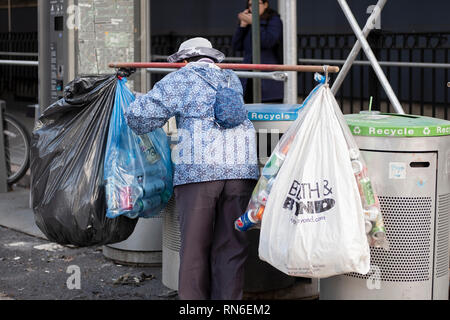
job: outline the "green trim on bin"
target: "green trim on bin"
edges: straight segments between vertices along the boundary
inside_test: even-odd
[[[358,136],[391,137],[433,137],[450,135],[450,121],[434,118],[421,116],[393,114],[382,113],[373,115],[367,114],[356,114],[344,115],[353,135]]]

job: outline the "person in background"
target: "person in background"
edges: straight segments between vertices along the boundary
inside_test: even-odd
[[[278,13],[274,10],[270,8],[268,0],[259,0],[259,9],[261,29],[261,64],[283,64],[283,59],[282,54],[283,46],[282,42],[283,28],[282,22]],[[232,39],[232,46],[235,51],[243,51],[244,55],[244,63],[252,63],[253,58],[252,49],[252,0],[246,0],[246,9],[238,14],[239,21],[239,25]],[[284,85],[282,81],[266,80],[262,80],[262,102],[282,102],[284,97]],[[251,79],[241,79],[244,90],[244,98],[247,103],[253,102],[253,84]]]
[[[213,48],[210,42],[203,38],[194,38],[182,43],[178,52],[168,58],[169,62],[189,62],[186,66],[168,75],[158,82],[150,92],[137,98],[130,106],[126,113],[127,123],[134,132],[139,135],[147,133],[161,127],[172,117],[176,117],[178,132],[178,142],[172,153],[172,159],[174,163],[174,190],[177,208],[180,218],[181,244],[178,294],[181,300],[241,300],[243,295],[244,275],[244,264],[247,258],[247,235],[234,229],[234,223],[245,211],[259,175],[256,151],[256,132],[251,122],[245,116],[242,124],[230,129],[221,128],[215,121],[214,105],[216,98],[216,91],[213,87],[227,87],[237,91],[242,102],[242,85],[234,71],[221,69],[214,64],[222,61],[226,57],[221,52]]]

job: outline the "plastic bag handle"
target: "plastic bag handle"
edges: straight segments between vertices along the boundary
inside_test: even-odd
[[[116,74],[119,79],[131,77],[130,76],[133,74],[138,70],[135,68],[120,68],[117,72]]]

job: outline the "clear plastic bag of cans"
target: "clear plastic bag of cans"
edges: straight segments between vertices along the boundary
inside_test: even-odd
[[[367,238],[370,246],[373,247],[381,247],[387,250],[389,249],[389,244],[386,237],[386,232],[378,198],[374,185],[369,176],[368,171],[362,156],[358,149],[350,149],[351,162],[357,183],[361,199],[364,214]]]
[[[288,153],[291,145],[297,137],[297,133],[302,125],[307,113],[309,111],[308,104],[312,104],[315,94],[320,87],[325,84],[326,78],[319,74],[315,74],[315,80],[320,83],[311,93],[304,102],[300,111],[302,114],[291,126],[283,136],[274,150],[266,165],[262,170],[262,174],[254,190],[250,201],[246,211],[235,223],[235,228],[240,231],[245,231],[257,228],[260,228],[264,213],[266,204],[274,183]],[[359,191],[365,219],[367,239],[370,246],[380,248],[389,249],[389,244],[386,236],[386,232],[378,198],[373,183],[370,178],[366,165],[354,138],[337,103],[334,100],[333,105],[342,129],[350,152],[351,161]]]
[[[235,221],[235,229],[241,231],[245,231],[253,229],[260,228],[268,197],[270,193],[279,171],[285,160],[290,148],[296,137],[298,130],[301,126],[305,117],[301,115],[289,128],[285,134],[281,138],[274,150],[265,166],[262,170],[261,176],[252,194],[252,196],[246,211],[242,216]],[[320,83],[305,100],[301,107],[299,108],[299,112],[305,113],[309,111],[307,106],[314,98],[316,92],[325,82],[325,78],[318,74],[315,75],[315,80]]]
[[[389,243],[386,236],[386,231],[379,201],[374,183],[370,177],[368,168],[352,134],[338,105],[334,101],[333,106],[346,140],[349,149],[350,159],[359,191],[364,214],[367,238],[369,243],[369,246],[389,250]]]
[[[126,78],[118,81],[114,108],[111,118],[104,168],[105,192],[107,204],[107,218],[115,218],[122,215],[132,219],[139,218],[150,218],[158,215],[172,197],[173,191],[173,176],[169,142],[168,137],[161,128],[148,134],[138,136],[127,126],[124,114],[127,107],[135,100],[135,96],[126,86]]]

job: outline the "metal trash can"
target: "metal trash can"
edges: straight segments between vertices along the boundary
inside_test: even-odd
[[[179,216],[176,207],[174,196],[169,202],[165,209],[162,212],[163,221],[162,236],[162,283],[168,288],[174,290],[178,290],[178,280],[180,259],[181,238]]]
[[[115,244],[103,246],[103,255],[117,263],[126,265],[145,266],[161,266],[162,262],[162,219],[161,214],[156,217],[148,219],[139,219],[134,231],[128,239],[122,242]]]
[[[448,300],[449,276],[450,188],[450,122],[432,118],[408,115],[378,114],[361,114],[345,116],[363,154],[379,197],[386,230],[387,239],[390,243],[390,251],[371,248],[371,269],[367,275],[353,273],[320,280],[320,299],[415,299],[426,300],[437,299]]]
[[[8,177],[7,172],[7,166],[5,150],[4,146],[3,125],[4,124],[3,115],[6,109],[6,103],[4,100],[0,100],[0,131],[2,134],[0,137],[0,193],[7,193],[8,191],[8,186],[7,181]]]

